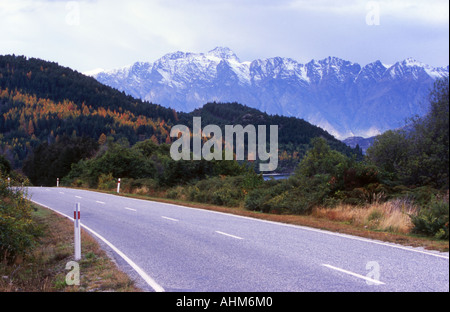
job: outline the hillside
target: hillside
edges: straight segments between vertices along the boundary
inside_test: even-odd
[[[192,121],[194,116],[202,117],[202,127],[209,124],[219,125],[224,133],[224,125],[241,125],[245,127],[247,125],[267,125],[266,130],[271,125],[278,125],[279,155],[279,165],[278,172],[292,172],[300,160],[305,154],[310,147],[310,142],[313,137],[320,137],[325,138],[331,148],[348,156],[355,154],[360,157],[361,153],[349,147],[321,128],[313,125],[301,119],[276,115],[270,115],[253,108],[237,103],[207,103],[201,108],[195,110],[190,113],[180,115],[180,123],[187,125],[192,129]]]
[[[151,103],[136,99],[110,87],[104,85],[92,78],[52,62],[20,56],[9,56],[0,56],[0,153],[5,155],[15,168],[21,168],[26,158],[43,143],[49,146],[61,140],[68,142],[66,137],[73,138],[67,146],[75,146],[84,152],[75,153],[79,158],[92,155],[92,151],[84,150],[80,144],[94,147],[96,142],[104,144],[107,137],[111,137],[116,141],[126,142],[130,147],[139,141],[150,139],[156,143],[171,143],[170,128],[176,124],[184,124],[191,127],[193,116],[203,116],[203,124],[216,124],[220,126],[227,124],[252,124],[279,125],[279,172],[292,171],[305,153],[312,138],[319,136],[327,139],[331,147],[348,155],[352,153],[351,149],[320,128],[314,126],[303,120],[292,117],[272,116],[254,109],[235,103],[224,104],[210,103],[190,113],[183,113]],[[90,138],[90,141],[74,140],[81,137]],[[65,150],[62,146],[54,150]],[[78,161],[72,157],[69,162]],[[66,149],[65,154],[70,155]]]
[[[330,144],[343,153],[350,151],[342,143],[320,127],[314,126],[302,119],[291,117],[287,117],[276,115],[270,115],[253,108],[237,103],[207,103],[201,108],[195,110],[187,114],[183,114],[180,118],[181,123],[191,125],[193,116],[198,116],[202,117],[202,123],[207,124],[214,124],[222,127],[226,125],[240,124],[244,126],[249,124],[258,125],[279,125],[279,144],[290,144],[298,145],[310,143],[311,138],[321,136],[328,140]]]
[[[140,140],[151,138],[159,143],[166,142],[169,136],[170,126],[178,118],[175,111],[150,103],[135,99],[80,73],[54,63],[32,58],[28,59],[22,56],[0,56],[0,153],[4,154],[14,167],[21,167],[22,162],[31,151],[41,143],[46,142],[51,143],[63,136],[80,137],[84,136],[97,140],[102,136],[112,136],[115,140],[126,139],[131,145]]]

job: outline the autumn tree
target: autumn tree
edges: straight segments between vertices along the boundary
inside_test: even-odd
[[[102,133],[99,138],[98,140],[98,144],[101,146],[102,146],[106,143],[107,139],[106,135],[103,133]]]

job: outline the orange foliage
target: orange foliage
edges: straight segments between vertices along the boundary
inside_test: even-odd
[[[81,116],[93,116],[97,115],[104,118],[111,117],[119,126],[130,126],[136,131],[139,127],[144,126],[152,127],[154,131],[168,138],[170,126],[163,120],[159,120],[155,123],[153,120],[142,115],[136,116],[130,111],[119,109],[119,111],[107,109],[100,107],[95,109],[83,102],[80,107],[72,101],[68,100],[61,102],[55,102],[47,98],[38,98],[34,95],[24,94],[17,90],[11,91],[7,89],[0,89],[0,99],[6,98],[14,103],[24,103],[25,107],[20,108],[20,112],[17,106],[12,107],[2,115],[4,119],[15,119],[20,113],[20,125],[28,134],[32,135],[35,131],[32,120],[36,123],[40,119],[49,119],[56,115],[59,119],[74,118]]]

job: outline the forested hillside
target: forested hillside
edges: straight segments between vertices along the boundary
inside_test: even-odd
[[[338,151],[350,157],[355,157],[360,161],[362,158],[362,151],[358,148],[352,149],[321,128],[313,125],[301,119],[276,115],[269,115],[256,109],[236,103],[207,103],[201,108],[195,110],[188,114],[180,114],[180,123],[187,125],[192,129],[193,117],[202,117],[202,127],[211,124],[218,125],[224,134],[225,125],[241,125],[245,127],[247,125],[266,125],[266,130],[271,125],[278,125],[279,161],[278,172],[293,172],[295,168],[306,153],[311,147],[311,139],[318,137],[325,139],[330,147],[334,150]]]
[[[239,104],[208,104],[204,108],[188,114],[182,113],[154,104],[135,99],[69,68],[61,66],[56,63],[22,56],[7,55],[0,58],[0,151],[11,163],[14,168],[22,168],[25,159],[32,156],[33,152],[42,144],[46,144],[47,148],[64,137],[77,138],[86,137],[103,145],[108,137],[132,147],[136,142],[149,139],[158,144],[171,142],[170,129],[174,124],[192,125],[192,116],[202,116],[205,124],[217,124],[221,126],[228,124],[279,124],[280,154],[279,171],[292,171],[308,148],[311,138],[318,136],[325,137],[332,147],[348,155],[353,151],[321,129],[299,119],[268,115]],[[80,160],[71,158],[65,161],[65,167],[71,165],[66,163]]]
[[[109,87],[104,86],[93,79],[70,69],[60,66],[56,63],[48,62],[37,59],[12,56],[0,56],[0,135],[1,143],[0,150],[16,168],[20,168],[23,161],[31,151],[43,142],[53,143],[63,136],[80,137],[85,136],[97,140],[102,136],[112,136],[117,140],[122,138],[133,144],[140,140],[152,138],[155,142],[166,142],[169,136],[170,126],[178,118],[174,111],[157,105],[137,100]]]

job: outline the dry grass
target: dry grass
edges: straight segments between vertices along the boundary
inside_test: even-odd
[[[43,233],[36,247],[24,257],[17,259],[13,265],[7,265],[0,262],[0,292],[78,292],[107,291],[126,292],[139,290],[125,273],[121,272],[100,247],[96,240],[83,230],[81,231],[82,239],[82,259],[78,262],[80,270],[80,285],[66,285],[66,275],[71,271],[66,268],[66,264],[73,260],[73,222],[47,209],[33,205],[37,209],[33,214],[33,219],[41,226]]]
[[[150,191],[148,187],[146,186],[142,186],[137,188],[136,188],[132,190],[132,194],[142,195],[146,195],[149,194],[149,190]]]
[[[357,207],[349,205],[340,205],[334,208],[322,208],[322,207],[314,209],[313,216],[320,218],[325,218],[333,221],[346,222],[355,226],[375,230],[406,234],[410,232],[413,226],[410,216],[416,214],[418,208],[408,201],[403,199],[394,200],[382,203],[377,202],[360,207]]]

